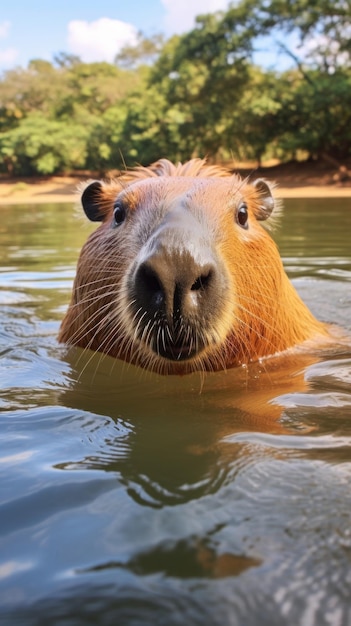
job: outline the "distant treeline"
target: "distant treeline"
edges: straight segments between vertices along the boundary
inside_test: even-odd
[[[77,57],[61,53],[51,62],[33,59],[26,69],[20,68],[5,72],[0,81],[0,171],[15,175],[50,174],[81,169],[104,171],[138,163],[146,164],[162,157],[180,160],[207,155],[213,160],[239,160],[254,159],[258,162],[274,156],[282,160],[322,157],[336,160],[348,158],[351,152],[351,0],[243,0],[227,11],[198,17],[196,27],[188,33],[165,40],[160,36],[147,39],[140,34],[138,46],[125,48],[116,58],[115,63],[84,63]],[[281,58],[290,59],[292,68],[283,72],[257,65],[258,49],[274,45]],[[292,49],[288,41],[298,42]]]

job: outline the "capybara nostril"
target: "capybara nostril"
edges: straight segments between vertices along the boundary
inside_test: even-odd
[[[203,274],[197,278],[196,279],[193,283],[190,288],[192,291],[205,290],[207,289],[213,277],[213,273],[210,269],[207,273]]]
[[[160,278],[150,264],[146,263],[142,263],[137,270],[135,277],[134,288],[136,303],[136,308],[141,307],[151,314],[164,309],[166,298],[165,290]]]

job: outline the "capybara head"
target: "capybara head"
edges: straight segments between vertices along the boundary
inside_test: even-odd
[[[81,250],[71,303],[60,330],[59,340],[105,353],[159,373],[186,373],[196,370],[220,370],[279,352],[324,332],[323,326],[315,319],[302,302],[286,276],[276,245],[262,224],[268,220],[276,208],[270,185],[260,178],[253,183],[196,159],[176,166],[164,159],[147,168],[137,168],[110,182],[93,181],[87,185],[82,195],[82,204],[88,218],[101,223]]]

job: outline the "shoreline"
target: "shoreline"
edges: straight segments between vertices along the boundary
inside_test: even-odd
[[[52,177],[48,179],[29,179],[18,181],[0,180],[0,205],[56,203],[77,203],[80,195],[79,188],[82,182],[87,181],[92,178],[88,175],[84,177]],[[351,198],[351,183],[337,183],[325,184],[322,178],[320,185],[316,180],[310,181],[287,181],[282,177],[277,176],[275,172],[267,173],[267,179],[273,181],[276,185],[275,194],[277,198]]]

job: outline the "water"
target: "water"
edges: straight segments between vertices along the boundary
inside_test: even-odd
[[[351,623],[351,390],[351,347],[335,346],[317,362],[309,355],[281,358],[215,375],[161,378],[97,355],[86,354],[57,345],[56,334],[69,298],[77,254],[91,227],[77,220],[70,205],[1,207],[0,294],[1,307],[0,352],[0,623],[34,625],[218,625],[346,625]],[[351,328],[351,213],[349,200],[287,200],[282,228],[276,234],[288,273],[306,301],[319,318]]]

